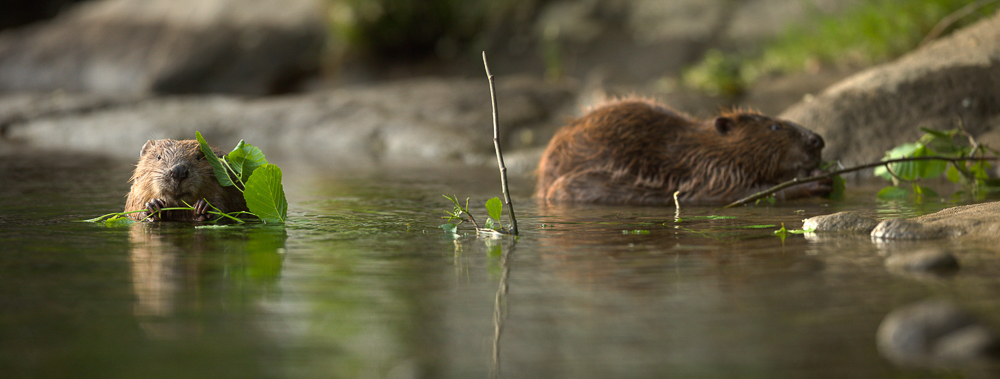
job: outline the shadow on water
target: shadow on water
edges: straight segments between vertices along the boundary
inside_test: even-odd
[[[1000,303],[995,296],[1000,265],[995,246],[957,241],[875,244],[868,236],[791,235],[782,240],[773,233],[781,226],[800,228],[802,218],[852,209],[878,217],[902,217],[933,212],[950,204],[873,201],[875,188],[853,186],[846,201],[811,200],[724,210],[707,207],[683,207],[678,221],[673,208],[541,205],[530,199],[532,178],[511,178],[522,236],[516,239],[478,239],[470,229],[451,236],[437,228],[449,203],[441,194],[471,196],[472,211],[487,214],[481,203],[500,193],[495,174],[438,169],[352,175],[333,173],[286,174],[285,185],[290,203],[288,224],[283,227],[198,228],[180,223],[140,224],[122,228],[72,222],[121,209],[130,163],[83,157],[58,157],[33,166],[7,157],[0,158],[0,176],[4,181],[0,212],[0,365],[7,377],[185,377],[375,377],[398,378],[441,377],[855,377],[979,375],[962,367],[928,369],[896,366],[878,354],[874,334],[883,318],[896,308],[928,298],[949,298],[994,325],[1000,325]],[[961,262],[961,271],[946,278],[917,277],[887,270],[883,261],[888,254],[930,247],[950,249]]]

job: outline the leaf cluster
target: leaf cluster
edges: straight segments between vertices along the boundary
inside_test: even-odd
[[[888,199],[905,197],[910,193],[902,185],[909,184],[914,195],[919,199],[925,197],[938,197],[937,193],[925,186],[918,184],[921,180],[938,178],[943,174],[950,182],[962,184],[965,189],[975,195],[983,194],[998,189],[996,181],[988,176],[992,166],[987,160],[976,160],[962,161],[941,159],[943,160],[923,160],[892,163],[875,168],[874,174],[892,182],[892,186],[884,188],[877,194],[879,198]],[[902,144],[886,152],[883,161],[904,158],[938,157],[947,158],[982,158],[999,155],[997,151],[979,143],[960,128],[942,131],[925,128],[920,129],[926,133],[916,142]]]

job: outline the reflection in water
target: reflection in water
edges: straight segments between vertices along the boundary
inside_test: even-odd
[[[247,307],[267,298],[280,277],[286,233],[283,228],[251,227],[213,228],[197,229],[188,224],[174,223],[135,223],[129,229],[129,240],[131,244],[130,259],[135,297],[134,313],[141,327],[149,338],[164,340],[199,336],[205,326],[198,317],[183,317],[187,315],[197,315],[207,302],[217,302],[225,306]],[[205,287],[223,288],[222,292],[208,291]],[[210,293],[218,298],[206,297]]]

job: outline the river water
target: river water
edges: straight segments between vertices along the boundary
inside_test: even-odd
[[[913,368],[896,366],[878,354],[874,331],[889,311],[928,298],[948,298],[994,325],[1000,325],[999,266],[996,246],[942,242],[875,244],[866,236],[791,235],[782,240],[773,233],[783,224],[790,229],[800,228],[803,217],[855,209],[881,218],[929,213],[953,204],[875,201],[874,185],[850,183],[846,201],[817,199],[725,210],[708,207],[683,207],[678,221],[673,207],[544,206],[531,200],[532,178],[511,177],[520,238],[480,238],[463,225],[456,236],[437,228],[449,203],[441,194],[471,197],[472,210],[485,219],[484,200],[500,194],[496,171],[453,167],[356,174],[310,169],[286,170],[284,182],[289,201],[289,222],[283,226],[199,228],[179,223],[147,223],[115,228],[77,221],[122,209],[132,162],[74,155],[23,156],[0,156],[0,370],[4,378],[94,377],[99,378],[459,378],[846,377],[951,377],[969,374],[964,368]],[[961,260],[960,273],[944,278],[913,277],[886,271],[884,261],[887,253],[931,246],[948,248]]]

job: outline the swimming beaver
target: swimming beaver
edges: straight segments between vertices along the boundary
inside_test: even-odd
[[[824,141],[820,136],[789,121],[777,120],[752,111],[725,112],[711,121],[703,122],[677,112],[649,100],[625,99],[602,104],[558,131],[544,152],[540,163],[536,197],[549,201],[650,205],[672,203],[674,191],[680,191],[679,199],[686,202],[730,202],[796,177],[803,177],[818,171]],[[779,198],[825,195],[831,191],[831,181],[820,181],[789,188],[777,194]]]
[[[211,219],[209,203],[224,212],[248,211],[243,194],[233,186],[223,187],[216,178],[210,164],[200,149],[198,140],[178,140],[164,139],[146,141],[140,152],[140,159],[130,180],[132,185],[126,201],[125,211],[147,210],[129,215],[133,219],[140,220],[153,213],[147,220],[196,221],[207,221]],[[183,201],[194,206],[194,211],[159,211],[163,208],[185,206]],[[221,157],[223,153],[219,150],[213,149],[216,155]]]

